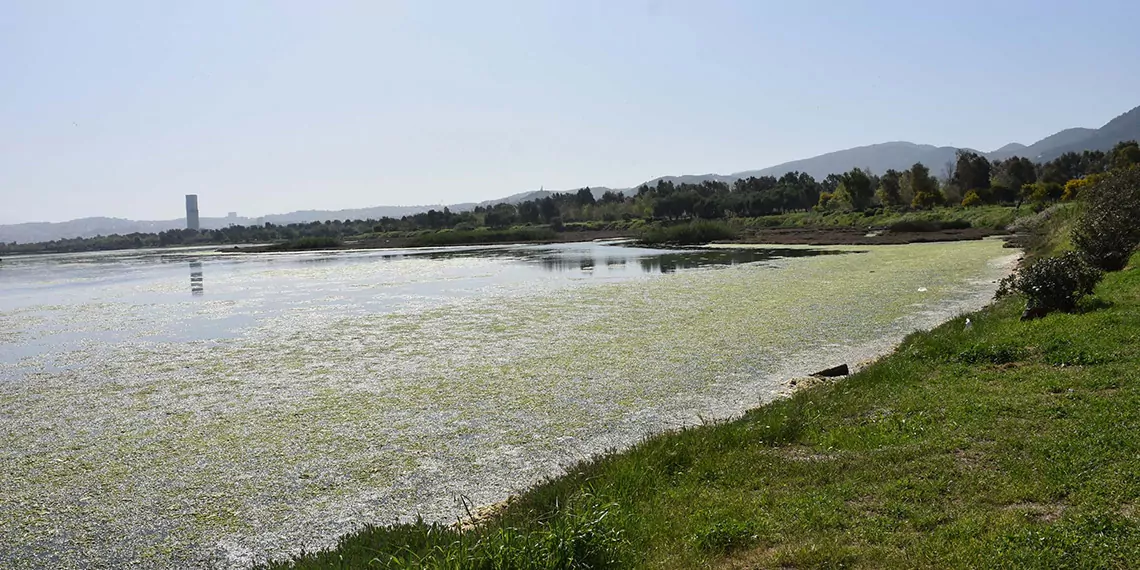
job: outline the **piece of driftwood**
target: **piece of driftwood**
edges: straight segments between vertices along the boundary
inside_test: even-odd
[[[821,378],[827,378],[845,376],[851,374],[847,364],[843,364],[823,370],[822,370],[811,375],[811,376]]]

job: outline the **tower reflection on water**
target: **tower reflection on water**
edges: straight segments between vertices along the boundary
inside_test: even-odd
[[[192,295],[196,296],[200,296],[204,294],[203,264],[199,261],[189,261],[190,273],[190,287]]]

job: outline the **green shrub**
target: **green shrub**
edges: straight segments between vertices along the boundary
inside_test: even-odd
[[[1084,207],[1082,214],[1073,227],[1072,242],[1090,264],[1107,271],[1115,271],[1123,268],[1140,243],[1140,168],[1134,167],[1126,170],[1111,172],[1095,183],[1081,190]]]
[[[641,232],[639,236],[640,241],[647,244],[670,244],[687,245],[704,244],[718,240],[736,239],[737,231],[724,222],[717,222],[701,220],[697,220],[686,224],[667,226],[655,225]]]
[[[1074,252],[1068,252],[1060,256],[1039,259],[1024,266],[1001,282],[998,292],[998,297],[1013,294],[1022,295],[1027,301],[1027,312],[1043,315],[1055,311],[1072,312],[1082,297],[1091,293],[1103,276],[1102,272],[1086,263],[1082,256]]]
[[[970,190],[966,195],[962,201],[962,206],[967,207],[971,207],[978,206],[983,204],[983,200],[976,191]]]
[[[915,194],[911,204],[913,208],[920,209],[928,209],[943,204],[945,200],[944,195],[940,191],[936,190],[925,191],[919,192]]]
[[[518,227],[509,229],[496,229],[482,228],[474,230],[442,230],[417,234],[410,239],[410,246],[444,246],[466,244],[504,243],[515,242],[525,242],[557,239],[558,235],[550,228],[544,227]]]

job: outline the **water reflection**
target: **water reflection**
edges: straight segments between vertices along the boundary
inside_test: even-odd
[[[412,258],[440,260],[471,258],[495,259],[518,262],[550,272],[592,274],[598,268],[603,268],[609,273],[666,274],[681,270],[720,266],[729,266],[782,258],[845,253],[840,251],[782,248],[758,249],[698,249],[666,250],[614,244],[588,243],[572,243],[535,246],[488,247],[422,251],[407,250],[383,255],[384,259],[393,260]]]
[[[189,261],[190,275],[190,288],[193,296],[200,296],[204,294],[204,286],[203,265],[201,261]]]

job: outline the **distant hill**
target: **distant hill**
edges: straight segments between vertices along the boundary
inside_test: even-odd
[[[818,179],[833,173],[842,173],[857,167],[869,169],[873,172],[882,173],[889,169],[902,170],[910,168],[913,164],[920,162],[927,166],[935,174],[939,173],[946,163],[955,159],[958,148],[952,147],[939,147],[900,141],[865,146],[826,154],[816,157],[787,163],[764,169],[739,173],[745,176],[779,176],[790,171],[805,172]]]
[[[1095,130],[1081,129],[1070,129],[1070,131],[1090,131],[1081,136],[1052,145],[1047,148],[1040,149],[1036,156],[1029,157],[1041,162],[1049,161],[1067,152],[1079,152],[1085,150],[1095,150],[1108,151],[1117,143],[1128,140],[1140,140],[1140,106],[1115,118],[1100,128]]]
[[[829,153],[810,158],[793,161],[762,169],[738,172],[726,175],[714,174],[671,176],[661,177],[645,182],[651,186],[662,180],[678,183],[700,183],[706,181],[717,181],[729,183],[741,178],[767,176],[779,176],[792,171],[805,172],[818,179],[833,173],[845,172],[857,167],[881,173],[889,169],[903,170],[918,162],[924,163],[936,175],[941,174],[946,164],[954,159],[959,147],[939,147],[900,141],[863,146]],[[1047,162],[1069,151],[1098,150],[1110,150],[1116,143],[1127,140],[1140,140],[1140,106],[1110,121],[1099,129],[1081,128],[1065,129],[1027,146],[1016,142],[1008,144],[990,153],[983,153],[973,149],[965,148],[993,159],[1003,159],[1015,156],[1022,156],[1038,162]]]
[[[1019,143],[1010,143],[988,154],[993,155],[1000,155],[1013,156],[1018,155],[1026,149],[1026,145]]]
[[[779,177],[791,171],[805,172],[817,179],[821,179],[832,173],[842,173],[857,167],[880,173],[890,169],[905,170],[918,161],[928,166],[934,173],[938,173],[946,163],[954,158],[958,149],[954,147],[938,147],[898,141],[858,147],[830,153],[810,158],[784,163],[763,169],[738,172],[726,175],[715,174],[672,176],[661,177],[645,182],[652,187],[660,181],[670,181],[676,184],[684,183],[697,184],[707,181],[731,183],[740,178],[770,176]]]
[[[717,181],[728,183],[752,176],[780,176],[791,171],[805,172],[818,179],[858,167],[881,173],[889,169],[904,170],[919,161],[938,176],[959,149],[898,141],[851,148],[764,168],[733,173],[666,176],[647,181],[651,186],[664,179],[678,184]],[[1140,138],[1140,106],[1113,119],[1098,129],[1084,128],[1065,129],[1029,145],[1011,143],[984,155],[991,159],[1003,159],[1013,156],[1022,156],[1038,162],[1049,161],[1066,152],[1089,150],[1109,150],[1118,142]],[[155,232],[185,227],[184,219],[157,221],[136,221],[113,218],[85,218],[61,223],[31,223],[0,225],[0,242],[34,242],[68,238],[139,232]],[[245,225],[268,222],[282,224],[341,219],[370,219],[405,216],[445,207],[441,205],[402,207],[383,206],[332,211],[310,210],[263,216],[258,218],[201,218],[202,228],[213,229],[233,224]],[[562,191],[528,191],[489,201],[447,205],[453,211],[469,210],[477,206],[489,206],[501,203],[516,203],[542,198],[556,193],[577,192],[573,189]],[[608,191],[631,192],[631,188],[590,187],[596,199]]]
[[[541,190],[524,192],[505,197],[500,199],[484,201],[477,204],[479,206],[487,207],[502,203],[517,204],[522,202],[546,198],[555,194],[576,193],[580,188],[570,190],[554,191]],[[615,189],[607,187],[589,187],[593,196],[597,199],[601,198],[605,192],[611,191],[621,193],[623,189]],[[450,209],[461,211],[472,207],[460,208],[453,204]]]
[[[1028,146],[1020,145],[1022,148],[1014,152],[1006,152],[996,151],[987,155],[992,159],[1002,160],[1014,156],[1020,156],[1033,159],[1055,148],[1076,144],[1097,132],[1097,129],[1081,128],[1069,128],[1049,136]],[[1018,144],[1014,143],[1003,148],[1008,148]]]

